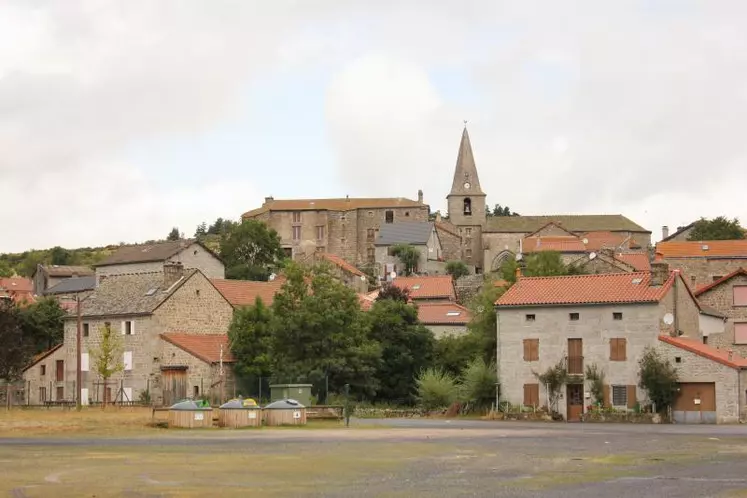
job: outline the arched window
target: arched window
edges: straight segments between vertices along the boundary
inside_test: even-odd
[[[463,214],[468,216],[472,214],[471,205],[471,200],[470,198],[466,198],[463,203],[464,207]]]

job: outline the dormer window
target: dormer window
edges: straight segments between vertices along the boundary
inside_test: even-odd
[[[471,216],[472,212],[471,205],[471,200],[470,198],[466,198],[463,203],[464,207],[463,214],[466,216]]]

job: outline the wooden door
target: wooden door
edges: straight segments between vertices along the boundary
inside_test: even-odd
[[[567,384],[567,421],[571,422],[580,421],[583,410],[584,394],[583,389],[583,384]]]
[[[177,402],[186,398],[187,394],[187,382],[186,369],[166,369],[162,371],[163,397],[163,404],[166,406],[170,406]]]
[[[568,339],[567,343],[568,345],[568,374],[573,375],[583,375],[584,372],[583,367],[583,348],[582,339],[578,338],[579,339]]]
[[[56,381],[59,382],[63,382],[64,380],[64,360],[57,360],[56,363]]]
[[[680,383],[680,393],[673,404],[673,415],[676,422],[683,423],[716,423],[716,400],[715,383]]]
[[[56,401],[63,401],[64,399],[64,387],[60,386],[56,388]]]

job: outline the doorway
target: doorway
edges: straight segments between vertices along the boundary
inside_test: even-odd
[[[567,415],[566,420],[569,422],[579,422],[583,413],[583,400],[584,402],[583,393],[583,384],[567,384]]]

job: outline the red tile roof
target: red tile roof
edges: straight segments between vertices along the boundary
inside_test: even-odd
[[[579,238],[587,240],[585,245],[587,250],[596,251],[606,248],[616,249],[622,246],[622,249],[638,248],[641,245],[632,238],[624,234],[607,231],[592,231],[584,234]]]
[[[588,304],[638,303],[652,303],[660,301],[671,287],[677,272],[673,272],[663,286],[650,286],[651,274],[642,272],[630,273],[600,274],[551,277],[529,277],[519,278],[496,302],[496,306],[522,306]]]
[[[747,359],[740,356],[735,352],[732,353],[732,359],[729,359],[729,352],[725,349],[717,349],[702,343],[702,342],[694,339],[683,337],[675,337],[660,335],[659,340],[679,348],[717,362],[736,369],[747,369]]]
[[[637,271],[650,271],[651,267],[648,254],[644,253],[618,253],[613,256],[617,259],[633,267]]]
[[[233,307],[254,305],[257,297],[260,297],[265,305],[270,306],[274,299],[275,294],[279,292],[286,279],[283,277],[278,277],[271,281],[267,282],[220,279],[211,279],[211,281],[216,288],[226,299]]]
[[[369,311],[375,302],[375,298],[365,294],[357,294],[362,311]]]
[[[713,241],[681,241],[659,242],[656,246],[657,257],[666,258],[684,258],[707,257],[747,257],[747,240],[717,240]]]
[[[586,249],[582,241],[578,237],[572,236],[545,236],[541,237],[528,237],[522,240],[522,250],[527,253],[543,251],[574,252],[585,252]]]
[[[162,339],[185,351],[195,357],[207,363],[218,363],[221,358],[221,345],[223,349],[223,361],[227,363],[236,362],[230,350],[228,336],[225,334],[212,334],[208,335],[177,333],[160,334]]]
[[[259,208],[247,212],[242,215],[242,218],[250,218],[264,213],[270,211],[293,211],[310,210],[315,211],[319,210],[340,211],[345,211],[359,209],[369,209],[407,207],[417,208],[426,206],[425,204],[406,198],[328,198],[326,199],[285,199],[271,200]]]
[[[420,322],[427,325],[447,325],[451,324],[458,325],[466,325],[472,318],[471,312],[466,308],[455,303],[421,303],[417,304],[418,310],[418,317]]]
[[[411,299],[434,299],[441,298],[456,301],[456,295],[452,278],[448,275],[444,276],[426,276],[398,277],[393,280],[392,284],[400,288],[408,290]]]
[[[741,267],[733,272],[707,285],[703,286],[698,289],[694,291],[694,295],[698,296],[738,275],[743,275],[747,276],[747,270]]]
[[[319,256],[347,272],[357,276],[365,276],[365,274],[357,268],[340,257],[340,256],[328,253],[324,253]]]
[[[11,277],[9,278],[0,278],[0,289],[4,289],[8,291],[12,291],[29,293],[33,291],[33,283],[30,279],[19,277]]]

